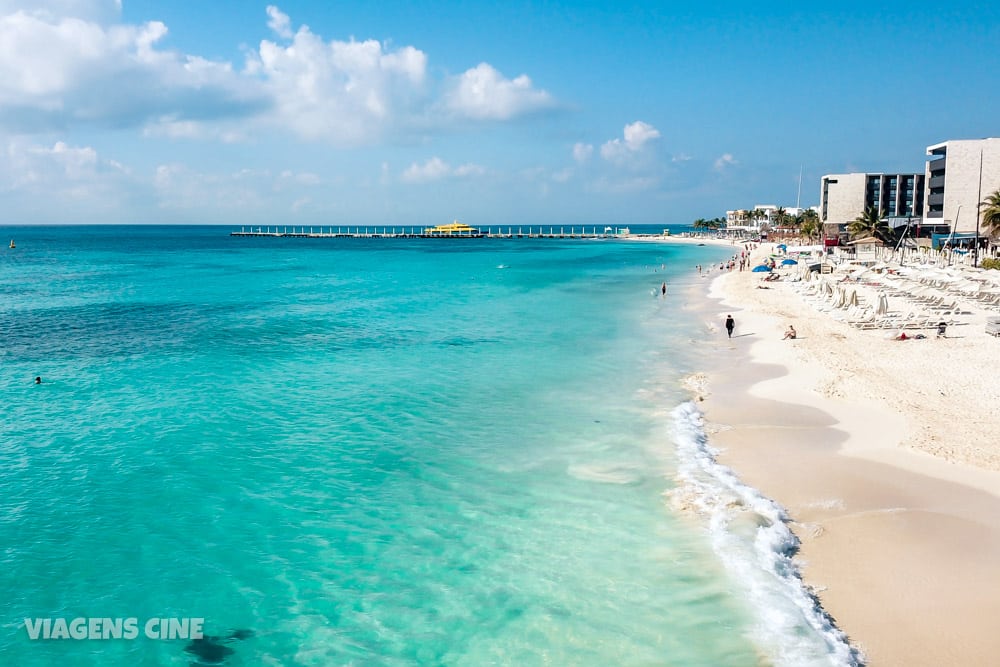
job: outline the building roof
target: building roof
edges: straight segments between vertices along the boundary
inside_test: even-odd
[[[852,245],[873,244],[884,245],[882,241],[872,236],[854,240],[848,242],[847,245]]]

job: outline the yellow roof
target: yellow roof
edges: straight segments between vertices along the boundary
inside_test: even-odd
[[[444,233],[466,231],[474,232],[478,230],[466,224],[455,221],[454,222],[429,228],[426,231],[430,233],[439,232]]]

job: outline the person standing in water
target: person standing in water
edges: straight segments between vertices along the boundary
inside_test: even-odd
[[[732,315],[728,315],[725,322],[725,326],[729,337],[731,339],[735,325],[735,322]]]
[[[665,296],[667,291],[667,287],[666,282],[663,282],[661,288],[661,292],[662,296]]]

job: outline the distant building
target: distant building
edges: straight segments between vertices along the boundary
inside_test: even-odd
[[[987,138],[976,140],[951,140],[927,147],[926,180],[927,184],[925,225],[951,225],[955,233],[975,232],[980,203],[989,194],[1000,188],[1000,138]]]
[[[860,216],[869,208],[877,211],[893,227],[907,225],[922,218],[923,212],[925,174],[850,173],[825,175],[821,178],[820,221],[825,225],[836,225],[839,230]]]
[[[755,236],[770,229],[781,226],[778,219],[780,207],[770,204],[759,204],[750,209],[742,209],[726,211],[726,229],[739,235],[748,236]],[[784,208],[785,215],[790,218],[794,218],[809,209],[793,207]]]

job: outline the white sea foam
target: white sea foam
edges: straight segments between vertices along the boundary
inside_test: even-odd
[[[738,585],[743,586],[757,617],[751,640],[766,652],[775,665],[792,667],[855,666],[863,664],[863,656],[848,641],[804,585],[793,556],[800,542],[786,525],[787,515],[779,505],[740,481],[732,470],[718,463],[705,433],[702,415],[693,403],[687,402],[673,410],[675,441],[679,458],[678,477],[679,487],[668,493],[677,507],[698,512],[709,524],[712,546]]]
[[[568,472],[571,476],[581,480],[612,484],[633,484],[641,481],[642,477],[638,469],[628,464],[611,464],[573,464],[568,467]]]

